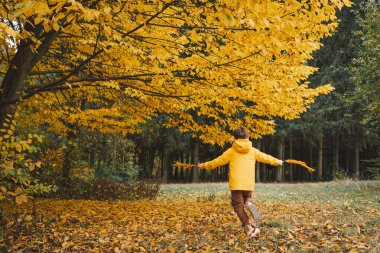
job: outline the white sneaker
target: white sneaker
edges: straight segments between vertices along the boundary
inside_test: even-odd
[[[250,235],[254,232],[254,228],[250,225],[248,226],[245,227],[245,228],[247,236],[250,237]]]
[[[250,224],[248,228],[246,226],[246,231],[247,237],[251,238],[255,238],[258,237],[259,233],[260,233],[260,229],[258,228],[253,228]]]
[[[260,229],[258,228],[257,228],[253,229],[253,230],[249,236],[251,238],[257,238],[258,237],[260,233]]]

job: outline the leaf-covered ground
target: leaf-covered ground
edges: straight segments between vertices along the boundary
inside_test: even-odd
[[[2,235],[0,243],[6,246],[10,252],[16,252],[20,250],[30,252],[246,252],[380,252],[380,181],[364,182],[343,181],[339,182],[296,184],[256,184],[255,201],[262,214],[262,232],[259,239],[248,239],[242,231],[239,222],[230,205],[228,187],[226,183],[186,185],[167,185],[162,187],[161,193],[157,200],[104,202],[97,201],[37,199],[34,206],[30,205],[22,209],[7,206],[8,232]],[[15,219],[9,219],[11,212]]]

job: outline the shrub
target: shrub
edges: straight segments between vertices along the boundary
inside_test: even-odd
[[[368,175],[369,179],[380,180],[380,157],[378,158],[373,159],[369,160],[366,160],[364,161],[367,165],[368,166],[366,170],[366,174]]]
[[[95,170],[95,177],[98,179],[107,178],[111,180],[118,181],[134,181],[138,178],[139,172],[139,167],[138,165],[134,165],[132,162],[128,162],[119,167],[114,167],[112,164],[108,165],[101,166]]]
[[[32,155],[38,151],[38,149],[32,145],[33,138],[42,141],[40,136],[28,134],[27,138],[24,139],[20,136],[15,135],[15,120],[13,120],[12,124],[5,123],[4,126],[0,130],[1,133],[0,138],[1,147],[0,152],[0,201],[13,201],[19,204],[27,202],[29,197],[35,195],[57,190],[55,186],[43,184],[35,177],[35,169],[41,166],[41,162],[32,160]]]
[[[335,176],[335,180],[345,180],[350,178],[344,170],[339,168],[340,169],[336,169]]]

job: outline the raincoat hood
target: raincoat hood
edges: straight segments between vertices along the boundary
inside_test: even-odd
[[[251,150],[252,146],[252,142],[247,139],[239,139],[235,140],[232,146],[237,152],[242,153],[247,153]]]

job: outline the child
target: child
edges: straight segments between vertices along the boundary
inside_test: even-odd
[[[219,157],[211,161],[197,165],[201,169],[211,170],[224,165],[229,164],[229,189],[231,192],[231,199],[232,205],[242,224],[246,232],[248,237],[257,237],[260,232],[260,229],[256,227],[255,229],[249,224],[249,218],[244,210],[244,206],[251,212],[257,224],[259,218],[259,214],[256,207],[252,204],[251,199],[252,191],[254,190],[255,176],[255,163],[256,161],[265,163],[276,166],[281,166],[283,161],[261,152],[258,150],[252,147],[252,143],[248,138],[247,132],[243,127],[239,127],[234,132],[234,141],[231,148],[227,150]]]

